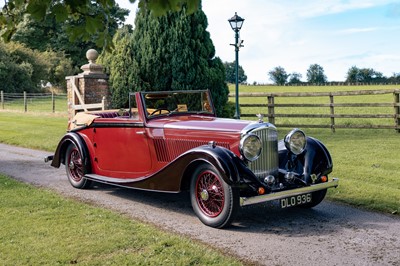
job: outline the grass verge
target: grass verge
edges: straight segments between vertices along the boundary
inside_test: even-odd
[[[36,149],[50,151],[54,151],[61,137],[66,133],[67,123],[67,115],[35,113],[12,112],[0,111],[0,142],[2,143]]]
[[[51,192],[18,182],[0,174],[0,219],[1,223],[0,238],[0,260],[2,265],[64,265],[69,264],[92,265],[241,265],[241,262],[233,258],[222,255],[216,250],[186,238],[164,232],[150,225],[136,222],[110,211],[65,199]]]

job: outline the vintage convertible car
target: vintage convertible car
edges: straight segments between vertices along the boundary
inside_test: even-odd
[[[54,155],[47,158],[52,161],[51,165],[58,168],[61,164],[65,165],[68,179],[74,188],[88,188],[93,181],[137,189],[175,193],[189,189],[193,209],[200,220],[205,224],[212,227],[221,228],[230,224],[241,206],[275,200],[279,200],[282,208],[300,205],[304,207],[312,207],[322,202],[328,188],[338,186],[338,179],[327,180],[332,170],[332,161],[329,152],[321,142],[311,137],[307,137],[300,129],[293,129],[279,142],[275,125],[261,121],[248,121],[217,118],[209,91],[166,91],[164,92],[137,92],[129,95],[129,107],[125,109],[83,113],[78,113],[71,122],[67,133],[60,141]]]

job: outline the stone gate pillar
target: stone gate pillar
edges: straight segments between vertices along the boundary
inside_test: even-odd
[[[109,109],[110,93],[108,83],[108,77],[104,72],[103,66],[96,64],[96,60],[98,57],[98,52],[93,49],[87,50],[86,56],[89,62],[81,67],[84,72],[74,76],[66,76],[67,86],[68,116],[70,122],[76,113],[82,111]]]

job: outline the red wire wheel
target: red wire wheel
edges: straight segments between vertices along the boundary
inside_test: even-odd
[[[73,187],[78,188],[86,188],[90,187],[91,182],[84,177],[85,171],[85,169],[83,163],[83,159],[80,151],[75,144],[70,144],[67,149],[66,151],[65,160],[65,164],[67,176],[69,181]]]
[[[223,179],[218,171],[210,164],[205,163],[198,166],[193,173],[190,190],[191,201],[194,212],[203,223],[209,226],[217,228],[222,228],[230,225],[236,214],[239,207],[239,195],[238,190],[228,185]]]
[[[222,212],[224,205],[224,200],[225,198],[224,193],[224,189],[221,182],[219,178],[214,172],[210,171],[205,171],[200,173],[196,180],[196,197],[197,203],[204,214],[210,217],[214,217],[218,216]]]

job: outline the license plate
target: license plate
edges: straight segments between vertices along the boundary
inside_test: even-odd
[[[288,197],[280,200],[281,208],[287,208],[305,204],[310,203],[312,200],[312,194],[310,193],[306,193],[308,194],[303,194],[295,196]]]

